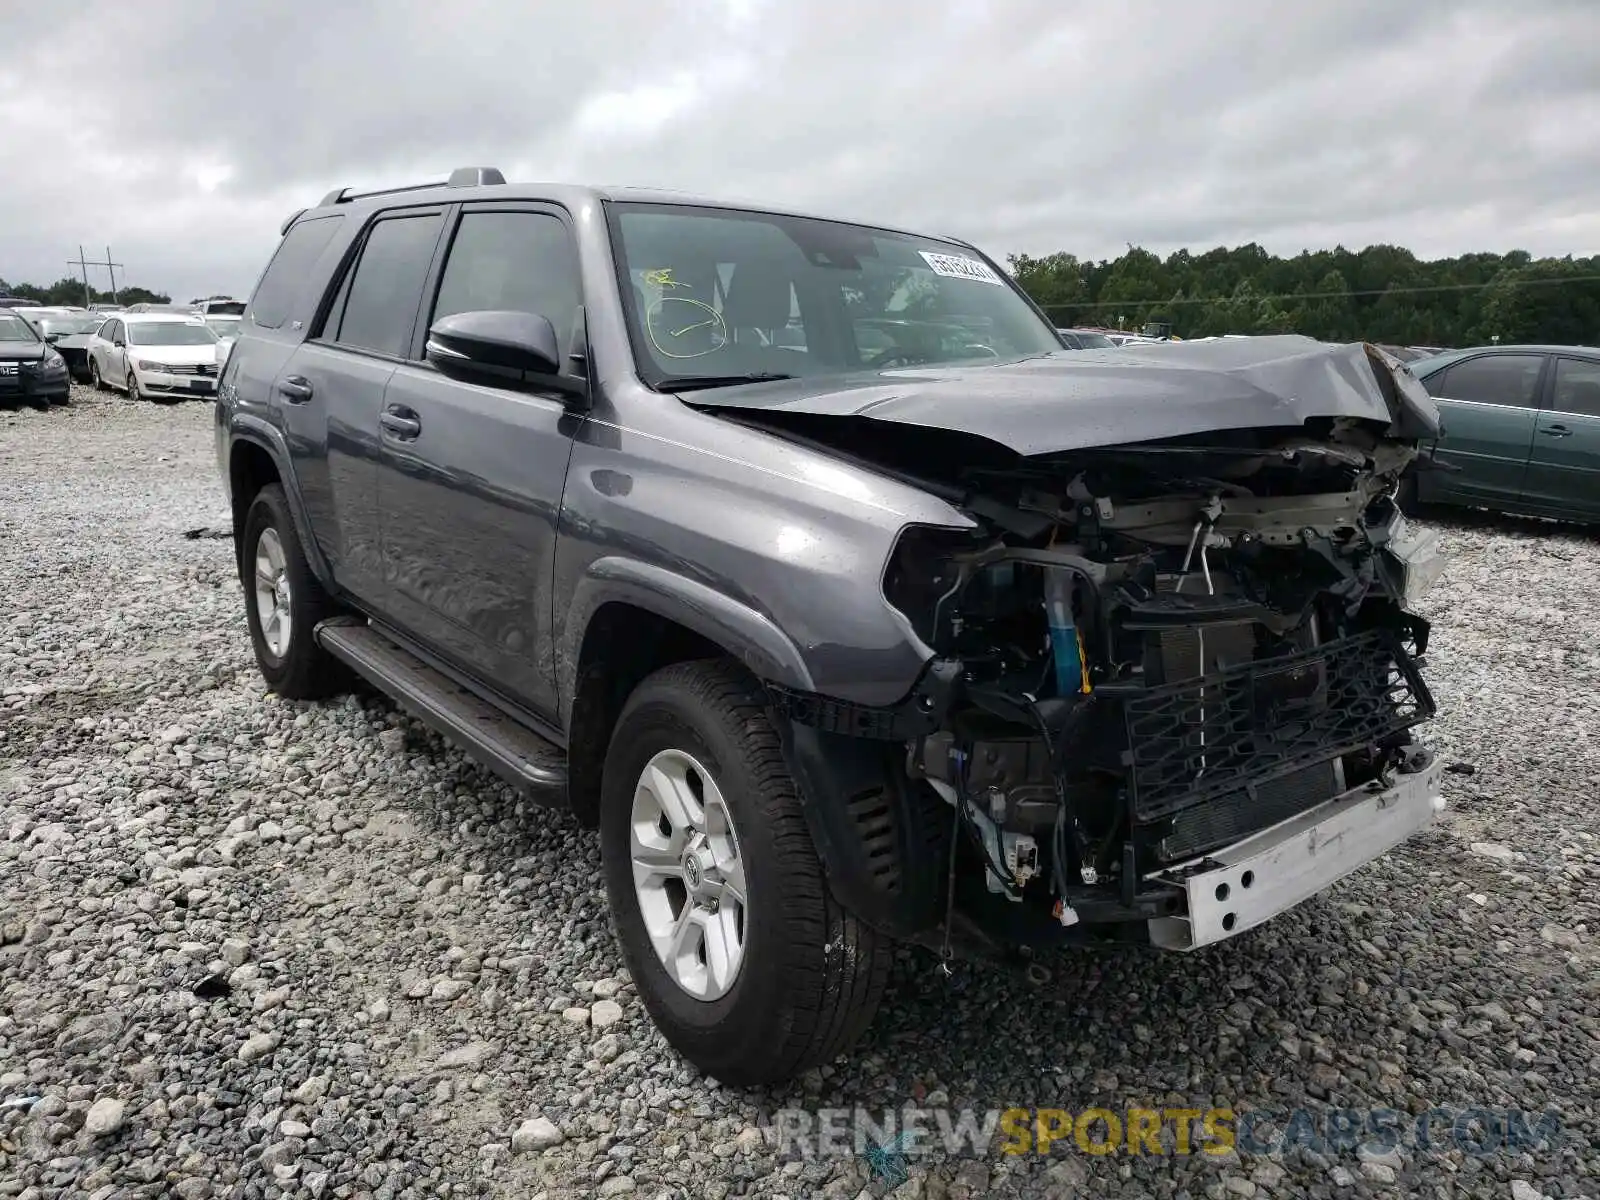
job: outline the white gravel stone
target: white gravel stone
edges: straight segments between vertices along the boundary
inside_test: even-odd
[[[512,1135],[511,1144],[513,1152],[518,1154],[542,1151],[559,1144],[565,1140],[564,1134],[554,1123],[541,1116],[524,1121]]]
[[[590,1019],[595,1028],[605,1028],[622,1020],[624,1014],[621,1005],[613,1000],[599,1000],[590,1008]]]
[[[116,1133],[123,1127],[125,1116],[125,1106],[122,1100],[104,1096],[93,1103],[86,1114],[83,1128],[90,1137],[105,1137]]]

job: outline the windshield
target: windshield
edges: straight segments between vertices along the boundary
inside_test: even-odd
[[[19,342],[36,343],[39,339],[33,328],[22,318],[9,314],[0,316],[0,342]]]
[[[214,344],[218,339],[214,332],[199,322],[134,322],[127,323],[127,340],[130,345],[147,346],[196,346]]]
[[[1008,280],[973,252],[951,243],[837,222],[740,211],[670,205],[615,204],[608,207],[630,333],[641,374],[653,385],[671,386],[671,380],[751,376],[816,376],[856,370],[987,362],[1061,351],[1059,339]]]
[[[220,338],[237,337],[242,321],[237,317],[214,317],[206,317],[205,324]]]
[[[1076,340],[1080,349],[1116,349],[1116,343],[1106,336],[1098,333],[1082,331],[1072,331],[1072,335]]]
[[[71,315],[53,315],[38,317],[35,322],[43,331],[68,335],[90,332],[100,324],[101,318],[96,315]]]

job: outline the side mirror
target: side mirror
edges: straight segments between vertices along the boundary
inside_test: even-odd
[[[45,335],[44,340],[48,343],[54,344],[59,341],[62,335],[58,332],[47,332]]]
[[[439,369],[447,372],[480,367],[499,373],[510,371],[555,375],[559,373],[562,357],[555,329],[551,321],[542,315],[510,311],[471,311],[442,317],[431,327],[426,344],[426,357]]]
[[[124,338],[121,336],[116,336],[113,341],[113,345],[116,347],[125,347],[126,343]]]

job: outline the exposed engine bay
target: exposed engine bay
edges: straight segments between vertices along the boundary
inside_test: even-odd
[[[1444,565],[1433,536],[1411,528],[1395,502],[1401,475],[1417,455],[1416,443],[1382,422],[1337,415],[1289,427],[1238,428],[1001,461],[946,462],[938,482],[959,493],[976,529],[911,528],[902,535],[884,577],[884,593],[934,655],[929,669],[943,681],[881,735],[903,734],[905,777],[937,798],[952,837],[952,903],[996,940],[1038,940],[1046,925],[1079,935],[1184,914],[1183,878],[1216,865],[1208,856],[1354,793],[1375,795],[1428,763],[1410,731],[1435,711],[1419,669],[1429,625],[1406,607]]]

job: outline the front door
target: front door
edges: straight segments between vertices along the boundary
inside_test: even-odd
[[[1510,507],[1520,498],[1535,429],[1540,384],[1546,360],[1542,354],[1514,353],[1489,353],[1459,361],[1424,381],[1438,403],[1444,432],[1432,457],[1446,469],[1419,474],[1420,500]]]
[[[1525,503],[1548,515],[1587,519],[1600,518],[1600,361],[1559,355],[1555,361],[1546,407],[1538,414],[1523,495]]]
[[[556,533],[573,434],[581,420],[568,409],[564,392],[531,378],[519,381],[446,376],[426,361],[420,335],[412,359],[397,369],[384,394],[379,491],[386,573],[399,624],[422,637],[430,650],[471,673],[507,697],[549,717],[556,713],[550,598]],[[443,316],[470,311],[522,311],[547,316],[564,338],[578,327],[580,289],[575,240],[562,212],[540,206],[500,204],[463,207],[422,330]]]

